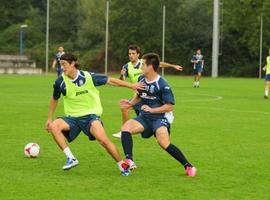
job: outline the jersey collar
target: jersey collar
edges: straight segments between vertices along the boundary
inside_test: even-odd
[[[152,81],[148,81],[146,77],[145,78],[146,83],[149,84],[156,82],[158,82],[160,78],[160,75],[158,75],[156,79]]]

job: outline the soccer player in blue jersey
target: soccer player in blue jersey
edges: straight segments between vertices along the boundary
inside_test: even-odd
[[[113,78],[84,71],[78,69],[77,58],[72,54],[67,53],[61,56],[60,61],[63,71],[62,75],[55,81],[53,95],[50,102],[48,117],[45,127],[49,132],[51,132],[54,139],[57,144],[67,157],[67,161],[62,169],[67,170],[78,165],[78,161],[73,154],[65,141],[71,142],[79,135],[81,131],[91,140],[97,140],[117,162],[120,169],[125,176],[125,170],[121,164],[124,164],[116,147],[109,139],[106,135],[100,117],[102,113],[102,108],[99,95],[99,92],[96,87],[107,84],[117,86],[122,86],[130,88],[134,90],[142,88],[143,84],[133,84]],[[53,121],[53,115],[57,106],[57,102],[61,95],[63,96],[64,109],[65,117],[58,118]]]
[[[140,55],[140,49],[138,46],[134,45],[129,45],[128,50],[129,62],[122,67],[120,79],[122,80],[126,80],[132,83],[134,83],[138,82],[139,77],[142,73],[142,59],[139,59]],[[171,67],[177,70],[181,71],[183,70],[182,66],[165,62],[160,62],[160,67],[166,68]],[[122,117],[122,124],[124,124],[129,118],[129,110],[131,109],[121,109]],[[133,108],[137,116],[139,114],[140,108],[141,106],[139,102],[138,104],[134,105]],[[114,134],[112,135],[115,137],[120,138],[121,136],[121,131]]]
[[[202,75],[204,64],[204,59],[202,54],[201,53],[201,49],[197,49],[196,54],[195,56],[194,54],[191,60],[191,63],[193,63],[194,74],[195,74],[194,78],[194,82],[193,87],[195,88],[199,88],[200,84],[200,80]]]
[[[266,60],[266,64],[263,68],[264,71],[266,72],[265,77],[265,93],[264,98],[267,99],[268,99],[269,90],[270,80],[270,49],[268,50],[269,52],[269,56],[267,56]]]
[[[173,120],[173,106],[175,103],[174,97],[171,89],[166,80],[159,76],[157,72],[160,63],[158,54],[149,53],[142,57],[143,61],[142,70],[143,75],[139,77],[139,82],[144,83],[145,87],[138,90],[138,95],[134,97],[131,101],[127,100],[121,102],[121,106],[127,108],[131,107],[139,102],[142,103],[140,115],[133,119],[128,120],[121,128],[122,134],[121,140],[126,159],[125,163],[128,163],[130,169],[137,168],[133,160],[133,147],[132,134],[142,133],[141,134],[143,138],[149,138],[153,135],[156,137],[158,144],[180,163],[183,165],[188,176],[196,176],[196,168],[191,165],[180,150],[174,145],[170,143],[170,126]]]
[[[62,74],[62,70],[61,66],[60,61],[61,56],[65,53],[64,50],[64,49],[61,45],[59,48],[58,46],[58,51],[55,55],[55,57],[52,64],[52,69],[55,69],[56,68],[57,75],[58,77]]]

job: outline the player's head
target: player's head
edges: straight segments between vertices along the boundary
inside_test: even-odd
[[[268,52],[270,56],[270,47],[268,51]]]
[[[61,68],[62,68],[64,73],[66,74],[64,75],[69,75],[70,72],[77,69],[79,66],[77,62],[77,57],[74,55],[70,53],[66,53],[62,55],[60,59]]]
[[[140,53],[140,48],[138,46],[134,45],[129,45],[128,50],[129,60],[132,62],[136,62],[138,60]]]
[[[143,54],[142,60],[143,58],[142,72],[144,75],[148,75],[147,74],[155,72],[156,73],[158,69],[160,62],[159,56],[157,54],[153,53],[148,53],[144,55]]]
[[[201,53],[201,49],[199,47],[196,51],[196,52],[199,56]]]
[[[58,52],[63,52],[64,50],[63,46],[59,46],[58,48]]]

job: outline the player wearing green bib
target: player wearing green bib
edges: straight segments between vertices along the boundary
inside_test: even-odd
[[[126,80],[132,83],[136,83],[138,82],[138,78],[142,75],[142,59],[139,59],[140,55],[140,49],[138,46],[134,45],[130,45],[128,48],[128,53],[129,59],[130,61],[122,67],[120,79],[122,80]],[[164,62],[160,62],[160,67],[166,68],[169,67],[175,68],[177,70],[181,71],[184,69],[179,65],[177,65]],[[122,119],[122,124],[124,124],[129,118],[129,114],[128,114],[130,109],[122,108],[121,107]],[[138,116],[141,106],[140,104],[137,104],[133,106],[134,111]],[[120,138],[121,136],[121,131],[114,134],[112,135],[115,137]],[[136,95],[135,92],[134,95]]]
[[[264,98],[267,99],[268,99],[269,90],[270,80],[270,48],[269,50],[269,56],[267,56],[266,60],[266,64],[263,69],[265,72],[266,70],[265,81],[265,93]]]
[[[122,86],[130,88],[134,90],[141,88],[143,88],[143,84],[133,84],[122,81],[118,79],[112,78],[102,75],[98,75],[84,71],[78,70],[78,65],[76,64],[77,58],[73,55],[68,53],[61,56],[60,61],[63,71],[62,75],[55,81],[53,95],[50,102],[48,117],[45,127],[52,135],[57,144],[67,157],[67,161],[62,169],[67,170],[78,165],[79,163],[72,153],[66,142],[66,141],[71,142],[79,135],[81,131],[91,140],[98,140],[99,142],[116,161],[123,175],[125,175],[126,172],[124,168],[125,164],[121,159],[118,151],[114,144],[107,137],[100,118],[102,112],[102,108],[100,100],[99,92],[96,87],[102,85],[107,84],[117,86]],[[53,121],[53,115],[56,109],[58,100],[62,94],[63,100],[65,117],[58,118]]]

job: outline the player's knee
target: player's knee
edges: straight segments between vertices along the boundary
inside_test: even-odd
[[[54,121],[50,126],[51,133],[55,135],[58,134],[60,134],[62,130],[61,127],[60,123],[57,122],[59,121]]]
[[[131,127],[126,123],[122,125],[121,129],[122,133],[123,131],[127,132],[131,132]]]
[[[164,149],[165,149],[169,146],[170,142],[168,137],[168,133],[162,129],[156,131],[156,136],[158,144]]]

